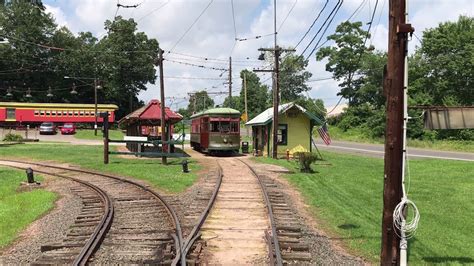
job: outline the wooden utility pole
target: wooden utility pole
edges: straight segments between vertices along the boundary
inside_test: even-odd
[[[158,60],[160,75],[160,84],[161,106],[161,135],[162,149],[162,153],[168,152],[167,151],[167,144],[164,143],[167,141],[166,132],[166,125],[165,104],[165,99],[164,84],[163,63],[163,51],[160,47],[159,52],[159,56]],[[167,164],[167,157],[163,155],[162,158],[162,162],[163,164]]]
[[[248,113],[247,96],[247,86],[246,77],[246,73],[244,72],[243,78],[244,96],[245,114],[245,122],[248,122]],[[249,134],[249,129],[247,125],[246,127],[247,137]]]
[[[229,57],[229,107],[233,108],[232,95],[232,57]]]
[[[284,49],[275,45],[275,48],[259,48],[258,50],[262,52],[269,51],[274,52],[275,62],[274,69],[269,70],[265,70],[255,69],[252,71],[257,72],[273,72],[273,117],[272,130],[273,134],[272,143],[272,158],[277,159],[278,134],[278,122],[279,90],[279,58],[282,52],[294,52],[296,49]]]
[[[406,5],[405,0],[389,0],[389,25],[388,48],[388,59],[387,66],[384,72],[384,91],[386,98],[386,137],[385,142],[383,208],[381,257],[380,258],[381,265],[396,265],[399,261],[400,232],[396,232],[393,223],[393,211],[402,198],[403,127],[403,104],[404,82],[404,73],[405,55],[407,51],[407,45],[408,33],[414,32],[410,24],[406,24],[405,11],[406,13]]]

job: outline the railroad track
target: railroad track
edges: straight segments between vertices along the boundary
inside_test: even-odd
[[[124,178],[80,169],[30,162],[1,159],[0,164],[17,168],[24,169],[33,166],[35,172],[69,179],[82,185],[71,190],[82,198],[83,206],[81,213],[76,219],[61,243],[42,245],[43,254],[34,264],[66,264],[83,265],[87,263],[108,264],[176,264],[180,262],[184,266],[185,260],[181,260],[181,250],[183,250],[183,238],[180,224],[175,212],[162,196],[143,185]]]
[[[289,203],[284,194],[274,180],[264,175],[258,174],[256,170],[247,163],[239,159],[243,163],[250,169],[254,176],[258,179],[263,192],[271,225],[271,229],[265,233],[268,247],[270,261],[270,265],[296,264],[310,264],[312,259],[312,255],[310,251],[311,247],[309,242],[305,238],[305,225]]]
[[[258,174],[254,168],[244,161],[237,159],[247,167],[258,181],[261,189],[267,210],[270,227],[265,233],[268,250],[268,256],[270,265],[296,264],[307,264],[311,262],[310,244],[303,239],[303,225],[298,222],[300,220],[287,203],[283,194],[279,191],[277,186],[270,178]],[[200,235],[200,231],[205,222],[207,217],[213,206],[220,188],[222,181],[222,170],[219,164],[219,177],[214,188],[212,195],[208,197],[209,199],[206,209],[202,213],[198,222],[186,239],[183,245],[183,249],[187,259],[187,263],[192,265],[199,264],[203,262],[200,258],[200,253],[206,244],[204,240],[199,240]]]

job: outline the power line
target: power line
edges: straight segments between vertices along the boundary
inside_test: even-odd
[[[172,47],[170,50],[171,51],[173,51],[176,47],[186,35],[198,21],[205,12],[210,6],[213,2],[215,0],[210,0],[210,1],[206,7],[204,8],[200,14],[193,22],[184,33]]]
[[[195,67],[208,69],[222,71],[227,71],[227,69],[225,68],[209,67],[210,66],[200,65],[195,64],[179,61],[178,61],[170,59],[163,59],[169,62],[171,62],[184,65]]]
[[[232,13],[233,20],[234,34],[236,40],[237,38],[236,24],[235,17],[234,6],[234,2],[235,1],[231,0],[231,3]],[[235,44],[234,45],[235,47]]]
[[[169,0],[168,1],[156,8],[152,10],[148,13],[144,15],[137,20],[137,23],[144,19],[146,17],[150,15],[159,10],[165,6],[171,1]]]
[[[295,0],[295,2],[294,2],[286,16],[280,25],[277,31],[278,33],[286,21],[296,5],[298,1],[299,0]]]
[[[301,54],[302,56],[311,45],[319,34],[323,28],[332,16],[336,10],[339,10],[338,7],[340,8],[341,4],[342,6],[342,1],[340,0],[338,0],[338,3],[334,7],[321,26],[314,36],[305,48]]]
[[[363,5],[365,5],[366,0],[363,0],[361,3],[351,15],[346,21],[350,21],[352,17],[356,15]]]
[[[246,41],[254,39],[260,39],[260,38],[272,36],[276,34],[277,33],[271,33],[262,35],[251,36],[253,37],[238,38],[234,39],[237,41]]]
[[[304,54],[304,53],[314,40],[324,25],[328,22],[324,30],[315,46],[306,58],[306,60],[311,56],[318,47],[318,46],[324,35],[327,30],[340,9],[343,3],[343,0],[339,1],[338,0],[338,5],[335,6],[335,9],[332,10],[335,11],[334,14],[329,21],[329,23],[327,19],[322,26],[318,32],[313,38],[306,48],[305,49],[302,54]],[[331,12],[330,17],[331,15],[334,12]]]
[[[314,26],[316,22],[319,18],[321,14],[324,10],[329,2],[329,0],[326,0],[326,2],[323,7],[318,14],[316,18],[313,22],[309,28],[300,40],[295,47],[296,49],[299,45],[311,30],[313,26]]]

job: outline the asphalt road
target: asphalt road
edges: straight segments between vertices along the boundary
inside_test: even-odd
[[[356,154],[360,154],[372,156],[382,158],[384,157],[384,145],[380,144],[367,144],[351,142],[341,141],[332,141],[331,145],[328,146],[323,143],[321,139],[316,140],[317,149],[323,150],[327,150],[345,153]],[[409,158],[414,159],[421,158],[444,159],[449,160],[472,161],[474,162],[474,153],[444,151],[424,149],[414,148],[408,147],[407,150]]]

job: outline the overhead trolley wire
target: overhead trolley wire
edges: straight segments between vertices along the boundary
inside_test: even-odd
[[[299,0],[295,0],[289,11],[284,19],[281,23],[277,31],[278,33],[282,27],[292,12],[298,1]]]
[[[333,18],[333,13],[335,17],[335,14],[338,12],[335,10],[340,10],[338,9],[342,6],[343,0],[338,0],[338,3],[334,7],[323,23],[319,29],[308,44],[305,48],[301,54],[302,56],[312,44],[323,28],[330,19]],[[336,13],[334,13],[335,11]]]
[[[177,41],[172,47],[170,50],[171,51],[173,51],[176,47],[187,34],[192,28],[199,20],[205,12],[210,6],[213,2],[215,0],[210,0],[206,7],[205,7],[199,15],[188,28],[184,33]]]
[[[299,45],[311,30],[312,28],[315,24],[319,18],[321,14],[324,10],[329,2],[329,0],[326,0],[326,2],[323,7],[320,11],[315,19],[312,23],[308,30],[306,32],[300,40],[295,47],[296,49]]]
[[[137,22],[139,22],[148,16],[159,10],[168,4],[171,0],[168,0],[168,1],[156,8],[152,10],[138,19]]]

